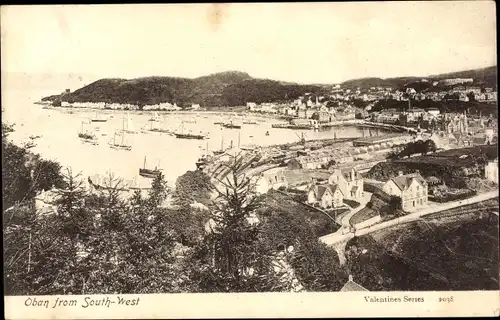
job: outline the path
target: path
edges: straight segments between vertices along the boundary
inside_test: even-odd
[[[372,193],[370,193],[365,191],[363,194],[362,198],[358,200],[360,204],[357,208],[351,210],[349,213],[342,217],[340,225],[341,224],[343,227],[350,228],[350,220],[356,213],[365,208],[367,203],[371,200]]]
[[[423,216],[430,214],[455,208],[499,197],[499,190],[496,190],[481,194],[470,198],[458,201],[450,202],[436,205],[407,215],[402,217],[398,218],[365,228],[356,231],[354,236],[359,236],[364,235],[369,233],[387,228],[398,224],[411,222],[416,220]]]
[[[411,222],[416,220],[423,216],[430,214],[455,208],[479,202],[491,199],[499,196],[499,190],[495,190],[490,192],[481,194],[467,199],[440,204],[409,214],[405,216],[388,221],[365,228],[344,234],[342,233],[341,228],[336,232],[319,238],[319,240],[330,246],[333,246],[338,243],[342,243],[351,238],[371,233],[372,232],[384,229],[398,224]]]

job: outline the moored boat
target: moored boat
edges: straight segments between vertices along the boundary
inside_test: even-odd
[[[113,138],[112,142],[110,142],[108,143],[111,149],[122,150],[130,151],[132,148],[132,146],[126,143],[125,142],[125,132],[122,127],[122,129],[119,133],[115,132]],[[116,138],[118,134],[119,135],[121,136],[121,139],[118,143]]]
[[[95,134],[87,131],[86,129],[84,133],[84,123],[82,120],[81,126],[81,130],[78,134],[78,136],[82,142],[91,144],[96,145],[98,144],[98,140]]]
[[[242,126],[238,124],[236,124],[231,121],[229,122],[231,123],[224,123],[223,126],[224,128],[235,129],[241,129]]]
[[[107,119],[106,118],[98,117],[98,114],[96,110],[95,118],[91,118],[90,121],[93,122],[107,122]]]
[[[143,168],[139,168],[139,175],[148,178],[155,178],[160,175],[161,175],[161,169],[157,168],[159,167],[159,163],[155,168],[156,169],[147,169],[146,166],[146,157],[144,157],[144,166]]]
[[[181,125],[181,131],[179,134],[178,132],[174,133],[175,137],[181,139],[195,139],[199,140],[208,139],[208,134],[203,133],[201,132],[198,134],[194,134],[190,132],[188,133],[184,133],[184,121]]]

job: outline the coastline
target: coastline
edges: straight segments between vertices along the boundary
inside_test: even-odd
[[[285,129],[304,129],[303,126],[295,126],[285,122],[294,119],[302,119],[295,117],[272,113],[262,113],[248,112],[245,107],[229,107],[226,109],[209,109],[187,110],[137,110],[115,109],[106,109],[89,107],[61,106],[52,106],[39,102],[34,102],[34,104],[48,106],[48,109],[84,110],[99,110],[103,113],[107,114],[111,114],[116,111],[139,115],[148,114],[153,115],[155,112],[163,114],[184,115],[191,115],[195,116],[204,114],[208,115],[233,116],[242,116],[275,120],[282,121],[280,124]],[[415,128],[412,128],[396,125],[367,121],[363,119],[351,119],[349,120],[345,120],[323,123],[319,123],[319,128],[324,128],[340,126],[351,126],[368,127],[388,129],[398,131],[416,132]]]

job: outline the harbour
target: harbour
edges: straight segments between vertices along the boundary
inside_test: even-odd
[[[34,93],[13,92],[4,102],[9,111],[5,116],[5,121],[16,124],[11,138],[20,143],[26,142],[33,133],[43,137],[36,140],[33,151],[71,167],[74,172],[81,172],[83,177],[97,174],[104,175],[111,173],[118,177],[135,181],[140,186],[149,187],[151,180],[138,174],[138,168],[143,167],[144,155],[151,159],[161,159],[164,175],[169,184],[173,185],[178,177],[187,171],[196,170],[196,162],[203,155],[221,153],[222,148],[240,147],[244,149],[256,145],[263,147],[292,143],[296,143],[299,139],[296,134],[306,133],[309,140],[356,138],[390,132],[391,130],[353,126],[323,127],[318,130],[302,130],[275,128],[271,126],[280,121],[275,118],[230,113],[203,111],[203,115],[192,112],[160,113],[149,112],[100,110],[97,115],[98,119],[107,121],[85,123],[85,130],[92,131],[97,138],[97,143],[79,143],[77,134],[81,131],[82,123],[96,118],[96,110],[77,108],[52,108],[42,109],[42,105],[34,104],[34,97],[41,96]],[[180,139],[175,137],[174,133],[181,133],[182,129],[186,133],[208,133],[209,139]],[[220,121],[222,117],[227,124],[231,119],[242,128],[235,129],[213,124]],[[130,150],[124,147],[109,148],[113,144],[120,144],[124,133],[124,145],[130,146]],[[255,122],[260,124],[243,124],[243,120],[247,122]],[[148,121],[154,116],[157,121]],[[129,119],[125,124],[123,119]]]

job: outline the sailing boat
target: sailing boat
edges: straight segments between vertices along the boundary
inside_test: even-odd
[[[224,137],[222,136],[221,142],[221,146],[220,150],[215,150],[213,151],[214,155],[219,155],[224,153],[225,151],[223,147],[224,145]]]
[[[209,163],[208,146],[208,141],[207,143],[206,150],[206,154],[201,156],[202,157],[198,159],[196,163],[196,166],[198,170],[203,170],[205,166]]]
[[[98,116],[98,112],[96,110],[95,117],[96,118],[91,118],[91,122],[107,122],[107,119],[103,118],[99,118]]]
[[[97,145],[98,143],[97,137],[92,132],[92,134],[87,131],[84,132],[84,121],[82,121],[81,126],[81,131],[78,133],[78,137],[82,140],[81,141],[86,143],[90,143],[94,145]]]
[[[138,133],[137,131],[133,129],[133,125],[132,120],[128,112],[127,113],[126,118],[124,117],[123,119],[124,123],[122,131],[126,133],[132,134],[136,134]],[[126,123],[126,127],[125,124],[125,122]],[[126,119],[126,122],[125,121]]]
[[[216,125],[224,125],[224,122],[225,124],[222,114],[220,117],[220,121],[217,121],[213,123]]]
[[[125,143],[124,138],[125,134],[124,132],[116,133],[115,131],[113,139],[113,143],[109,143],[110,147],[114,149],[121,150],[125,150],[130,151],[132,147],[132,146]],[[121,136],[121,138],[120,142],[117,142],[117,138],[116,140],[117,135]]]
[[[156,111],[154,114],[154,117],[150,118],[148,121],[156,122],[160,122],[160,118],[158,113]]]
[[[144,164],[143,168],[140,168],[139,171],[139,175],[148,178],[155,178],[161,174],[161,169],[159,169],[159,159],[157,166],[156,165],[155,169],[147,169],[146,166],[146,157],[144,157]]]
[[[171,134],[171,131],[168,129],[159,128],[153,127],[153,122],[151,122],[150,125],[150,127],[148,131],[152,132],[156,132],[163,133]]]
[[[132,147],[131,145],[125,143],[125,131],[123,127],[125,122],[126,121],[123,121],[122,128],[121,132],[117,133],[116,131],[114,134],[114,135],[112,143],[109,143],[109,146],[114,149],[121,150],[125,150],[130,151]],[[118,143],[117,141],[117,135],[121,136],[121,138]]]
[[[208,139],[208,135],[201,132],[199,133],[201,134],[184,133],[184,122],[182,122],[181,127],[181,132],[179,133],[174,133],[174,134],[176,138],[185,139],[197,139],[199,140]]]

